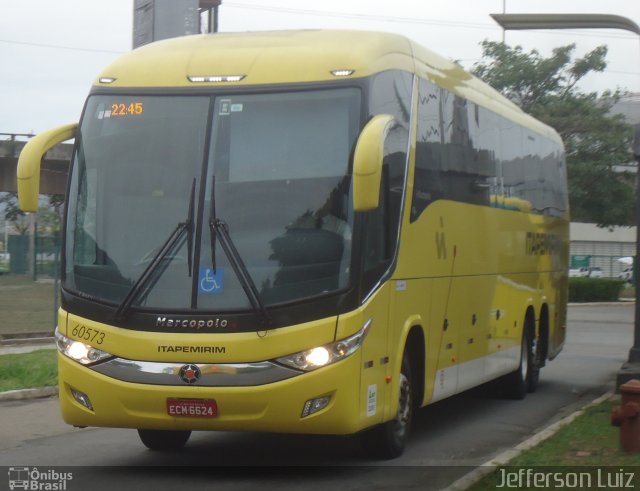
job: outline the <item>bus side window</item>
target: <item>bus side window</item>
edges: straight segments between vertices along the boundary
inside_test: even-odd
[[[440,113],[440,89],[430,82],[420,79],[419,88],[419,100],[417,120],[417,132],[416,139],[414,187],[411,205],[411,221],[415,221],[429,204],[443,196],[443,185],[441,179],[442,157],[442,133]]]
[[[367,213],[365,224],[364,243],[364,262],[365,284],[372,287],[388,267],[393,257],[395,244],[398,240],[400,209],[401,211],[404,186],[404,162],[406,157],[405,153],[392,151],[394,145],[385,144],[385,154],[383,164],[379,205],[377,209]]]
[[[389,114],[393,116],[396,124],[387,134],[384,144],[384,153],[379,206],[376,210],[366,212],[364,223],[364,235],[361,248],[363,259],[363,288],[366,293],[378,282],[389,266],[396,249],[401,218],[402,201],[405,187],[413,78],[409,73],[397,71],[387,71],[374,76],[370,92],[370,115]]]
[[[390,257],[389,248],[389,234],[385,232],[389,230],[388,181],[388,167],[386,164],[383,168],[380,195],[380,199],[378,208],[367,213],[365,225],[364,254],[364,271],[369,272],[374,271],[379,267],[385,264]]]
[[[96,242],[97,234],[96,211],[97,203],[94,201],[88,201],[86,196],[89,195],[95,198],[97,195],[97,171],[94,169],[87,169],[83,167],[75,172],[79,175],[75,184],[79,188],[83,189],[82,195],[86,198],[79,202],[74,201],[73,205],[77,207],[78,225],[74,230],[75,237],[74,262],[81,264],[105,264],[104,257],[100,262],[98,256],[99,252]],[[93,189],[89,194],[87,188]]]

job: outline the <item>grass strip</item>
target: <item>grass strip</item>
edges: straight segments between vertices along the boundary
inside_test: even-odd
[[[607,467],[624,468],[640,466],[640,454],[633,455],[624,453],[619,446],[619,437],[620,429],[611,425],[611,413],[614,406],[620,405],[620,397],[616,396],[597,405],[589,407],[573,421],[559,430],[556,434],[535,447],[524,452],[509,462],[504,468],[549,468],[570,470],[583,467],[603,468]],[[499,468],[468,489],[472,491],[496,490],[503,479]]]
[[[5,322],[0,323],[0,333],[5,334],[9,333],[54,332],[54,281],[42,281],[34,282],[30,277],[14,275],[0,275],[0,311]]]
[[[0,392],[21,389],[51,386],[57,385],[57,354],[56,350],[50,349],[21,354],[9,354],[0,356]]]

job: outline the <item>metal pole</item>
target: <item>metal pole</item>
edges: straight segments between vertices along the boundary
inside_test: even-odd
[[[636,255],[634,261],[634,266],[636,266],[640,257],[640,124],[635,126],[635,134],[633,150],[636,161],[638,165],[636,175]],[[635,296],[635,312],[634,335],[634,343],[629,353],[629,363],[636,363],[640,362],[640,290],[636,281]]]
[[[5,216],[4,223],[4,253],[7,254],[8,254],[8,225],[6,217]],[[9,256],[4,256],[7,257]]]
[[[503,27],[502,31],[502,43],[505,44],[506,40],[506,29],[507,28]],[[503,14],[506,14],[506,0],[503,0]]]
[[[54,284],[53,293],[54,297],[53,302],[53,324],[54,330],[57,325],[58,298],[58,290],[60,271],[59,271],[60,237],[54,235],[53,239],[54,257],[53,271],[54,279]]]
[[[223,0],[199,0],[199,7],[201,12],[207,11],[207,16],[208,24],[206,32],[210,33],[214,33],[218,32],[218,9]]]
[[[33,281],[37,280],[37,221],[36,213],[30,213],[30,237],[29,244],[31,265],[30,271]]]

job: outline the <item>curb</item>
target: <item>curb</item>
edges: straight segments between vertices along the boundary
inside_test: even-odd
[[[0,392],[0,402],[6,401],[27,400],[29,399],[44,398],[58,395],[58,386],[48,386],[44,387],[27,389],[22,389]]]
[[[23,354],[30,353],[36,351],[45,350],[56,349],[56,343],[41,343],[39,344],[24,344],[4,345],[0,344],[0,356],[6,355],[17,354]]]
[[[55,343],[55,339],[49,336],[43,337],[20,338],[6,339],[0,339],[0,346],[3,347],[19,346],[27,344],[41,344],[45,345],[48,344]]]
[[[26,344],[31,344],[55,342],[55,337],[52,331],[44,331],[9,333],[0,333],[0,346],[8,346]]]
[[[621,306],[635,305],[635,300],[623,300],[616,302],[572,302],[567,304],[568,307],[587,307],[608,306],[610,307]]]
[[[442,491],[463,491],[475,484],[483,478],[493,472],[500,466],[505,466],[510,461],[525,451],[530,449],[538,445],[555,434],[562,428],[572,422],[579,416],[583,414],[587,408],[600,404],[614,395],[614,391],[607,391],[607,392],[565,418],[543,429],[511,449],[505,451],[488,461],[482,464],[472,471],[463,476],[447,487]]]

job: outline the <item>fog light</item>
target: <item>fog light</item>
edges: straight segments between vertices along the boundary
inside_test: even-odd
[[[75,389],[71,388],[71,392],[75,400],[82,405],[92,411],[94,411],[92,404],[88,396],[84,393]]]
[[[323,397],[312,399],[305,402],[302,413],[301,417],[303,418],[315,413],[327,407],[330,401],[331,396],[323,396]]]

